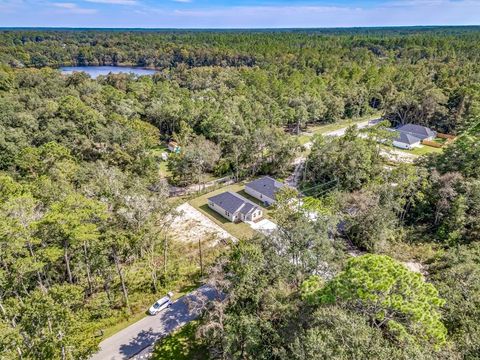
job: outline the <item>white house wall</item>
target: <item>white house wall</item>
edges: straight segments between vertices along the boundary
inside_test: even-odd
[[[411,145],[407,144],[402,142],[394,141],[392,145],[395,147],[403,149],[411,149]]]
[[[247,186],[245,186],[245,192],[251,196],[263,202],[269,202],[267,203],[272,204],[276,201],[275,200],[270,198],[251,188]]]
[[[263,211],[259,209],[257,210],[256,210],[247,216],[245,220],[248,221],[255,221],[259,219],[263,216]]]
[[[212,202],[209,201],[208,204],[209,207],[213,210],[221,215],[230,221],[233,222],[235,221],[235,217],[234,219],[235,214],[232,214],[228,212],[222,208]]]

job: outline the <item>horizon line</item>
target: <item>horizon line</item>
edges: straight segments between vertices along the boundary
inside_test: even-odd
[[[457,28],[480,27],[480,24],[471,24],[467,25],[463,24],[459,25],[444,25],[438,24],[436,25],[386,25],[364,26],[343,26],[321,27],[239,27],[234,27],[230,28],[226,27],[219,28],[199,27],[85,27],[63,26],[0,26],[0,30],[21,30],[25,29],[32,30],[59,30],[63,29],[68,30],[161,30],[165,31],[172,30],[248,30],[321,30],[344,29],[363,29],[414,28]]]

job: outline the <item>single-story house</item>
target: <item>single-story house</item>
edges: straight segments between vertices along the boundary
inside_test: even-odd
[[[411,124],[407,124],[397,128],[397,131],[410,134],[415,136],[421,139],[422,140],[432,140],[436,138],[437,134],[436,132],[427,127],[419,125]]]
[[[409,133],[398,132],[398,136],[397,137],[393,139],[393,143],[392,145],[398,148],[407,149],[409,150],[420,145],[422,140],[419,138],[413,135],[407,134]]]
[[[209,198],[208,199],[208,206],[215,211],[232,222],[249,221],[257,221],[263,216],[263,212],[261,208],[252,202],[233,192],[227,191]]]
[[[251,196],[263,202],[267,207],[275,203],[275,195],[281,188],[285,186],[283,183],[277,181],[269,176],[266,176],[255,180],[245,185],[245,192]]]
[[[406,124],[396,129],[398,136],[393,139],[393,146],[404,149],[411,149],[419,146],[423,140],[432,140],[436,138],[437,134],[436,132],[424,126],[412,124]]]
[[[179,153],[181,149],[181,147],[174,141],[170,141],[167,146],[169,151],[176,153]]]

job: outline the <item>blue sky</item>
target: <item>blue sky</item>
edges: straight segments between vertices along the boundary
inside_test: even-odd
[[[278,27],[335,27],[425,25],[480,25],[480,0],[301,0],[178,0],[0,0],[0,26],[6,27],[17,26],[68,27],[131,27],[154,28],[255,28]]]

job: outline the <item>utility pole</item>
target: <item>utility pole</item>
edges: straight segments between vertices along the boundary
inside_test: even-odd
[[[201,244],[201,240],[199,237],[198,242],[199,252],[200,268],[200,273],[202,277],[203,275],[203,257]]]
[[[164,238],[164,271],[164,275],[166,279],[167,273],[167,249],[168,243],[167,236],[165,233]]]

